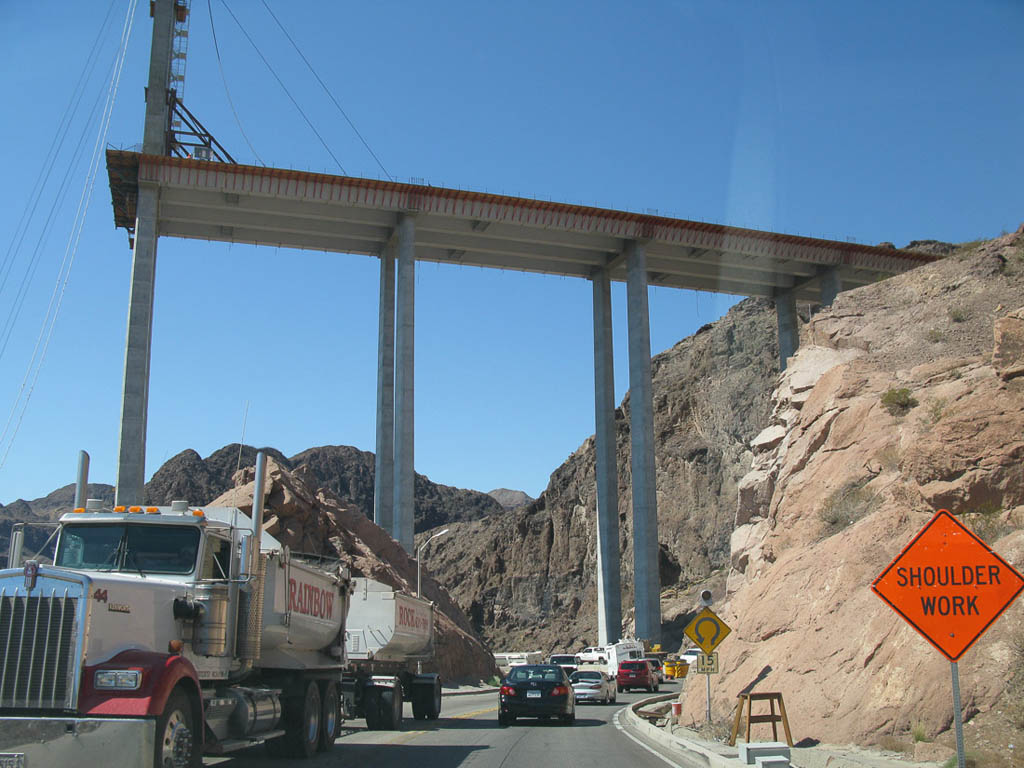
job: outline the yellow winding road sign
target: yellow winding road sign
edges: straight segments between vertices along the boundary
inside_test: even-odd
[[[684,628],[684,633],[706,654],[711,654],[714,650],[731,631],[729,626],[709,608],[705,608]]]

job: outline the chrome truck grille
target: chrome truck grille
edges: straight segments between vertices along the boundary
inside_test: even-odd
[[[83,590],[80,584],[40,585],[28,596],[24,589],[7,582],[0,590],[0,708],[20,708],[74,710],[76,703],[82,649],[79,640],[79,611]]]

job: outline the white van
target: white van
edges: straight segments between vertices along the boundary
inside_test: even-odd
[[[639,660],[645,657],[645,650],[643,644],[636,640],[625,639],[605,648],[608,673],[613,679],[617,676],[619,664],[623,661],[632,660]]]

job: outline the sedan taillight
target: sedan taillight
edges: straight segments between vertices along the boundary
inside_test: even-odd
[[[503,685],[500,689],[500,695],[507,696],[515,696],[516,692],[515,688],[509,685]]]
[[[569,694],[569,689],[563,685],[557,685],[552,689],[551,694],[552,696],[565,695]]]

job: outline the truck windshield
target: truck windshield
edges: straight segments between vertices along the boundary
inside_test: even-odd
[[[179,574],[190,574],[195,566],[200,533],[195,527],[159,525],[91,525],[66,525],[62,530],[55,558],[55,565],[69,568],[150,573]]]

